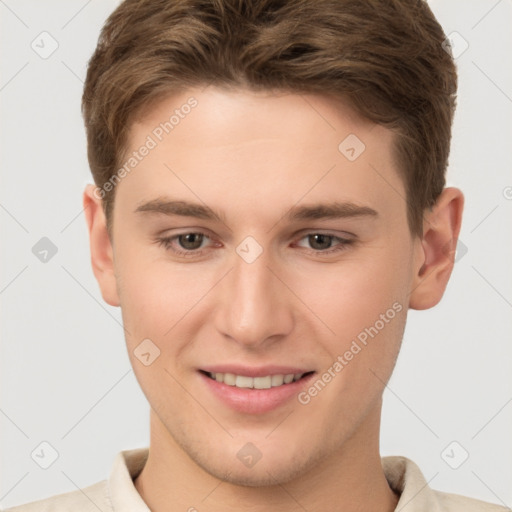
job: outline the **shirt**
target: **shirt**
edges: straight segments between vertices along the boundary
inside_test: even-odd
[[[83,489],[62,494],[27,504],[10,508],[4,512],[99,512],[151,512],[137,491],[133,482],[144,466],[149,452],[148,448],[132,450],[122,451],[116,457],[109,478]],[[400,498],[395,511],[419,512],[505,512],[511,509],[463,496],[436,491],[430,488],[417,465],[408,458],[396,456],[381,458],[384,472],[389,485]]]

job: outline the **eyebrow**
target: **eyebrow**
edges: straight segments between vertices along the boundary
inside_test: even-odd
[[[292,207],[282,218],[291,221],[329,219],[364,217],[378,217],[379,215],[377,211],[367,206],[363,206],[348,202],[332,202],[330,203],[322,203]],[[171,216],[173,215],[191,217],[208,220],[219,220],[225,221],[225,216],[221,213],[216,211],[205,205],[186,201],[170,200],[162,198],[157,198],[144,203],[138,206],[134,212],[151,213],[157,213]]]
[[[152,213],[158,213],[170,216],[174,215],[192,217],[209,220],[214,220],[218,219],[225,220],[223,215],[206,206],[201,204],[178,200],[169,200],[161,198],[156,198],[158,199],[151,200],[140,205],[135,209],[135,212]]]
[[[290,221],[306,220],[329,219],[363,217],[378,217],[378,212],[370,207],[358,205],[348,202],[343,203],[337,202],[331,203],[321,203],[308,206],[295,206],[283,217]]]

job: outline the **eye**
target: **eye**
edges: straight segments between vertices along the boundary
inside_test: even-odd
[[[181,247],[187,250],[195,250],[200,248],[205,237],[205,235],[201,233],[187,233],[185,234],[177,235],[176,239]]]
[[[203,248],[203,242],[210,239],[206,234],[199,232],[188,232],[168,237],[163,237],[156,240],[158,244],[180,256],[195,256],[203,253],[199,249]]]
[[[336,252],[340,252],[347,249],[347,246],[353,243],[354,239],[348,239],[324,233],[309,233],[300,240],[307,240],[307,242],[313,250],[307,252],[315,254],[331,254]],[[305,247],[300,242],[296,245],[300,247]],[[333,242],[337,242],[334,246]]]

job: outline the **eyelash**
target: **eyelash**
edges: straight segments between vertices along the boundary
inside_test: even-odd
[[[181,236],[190,235],[188,234],[202,235],[206,238],[210,238],[205,233],[192,231],[178,234],[168,237],[160,237],[155,240],[159,246],[163,246],[166,250],[170,250],[178,256],[187,257],[197,257],[203,254],[203,250],[185,250],[175,249],[171,247],[172,242]],[[340,242],[332,248],[325,250],[306,250],[307,253],[320,256],[329,255],[346,251],[348,246],[354,243],[354,239],[347,239],[326,233],[318,232],[313,231],[305,234],[298,241],[313,235],[320,235],[331,238]]]

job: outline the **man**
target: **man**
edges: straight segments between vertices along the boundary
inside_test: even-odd
[[[408,309],[429,309],[440,301],[451,273],[463,206],[462,192],[444,186],[457,82],[454,62],[442,46],[445,35],[425,2],[405,0],[360,1],[340,0],[125,0],[107,21],[88,69],[83,99],[90,166],[96,183],[83,192],[93,270],[106,303],[121,307],[128,351],[137,378],[151,406],[151,447],[120,453],[109,479],[85,489],[13,509],[20,511],[211,511],[326,510],[497,511],[505,508],[430,489],[416,464],[402,457],[379,458],[379,427],[383,392],[399,352]]]

